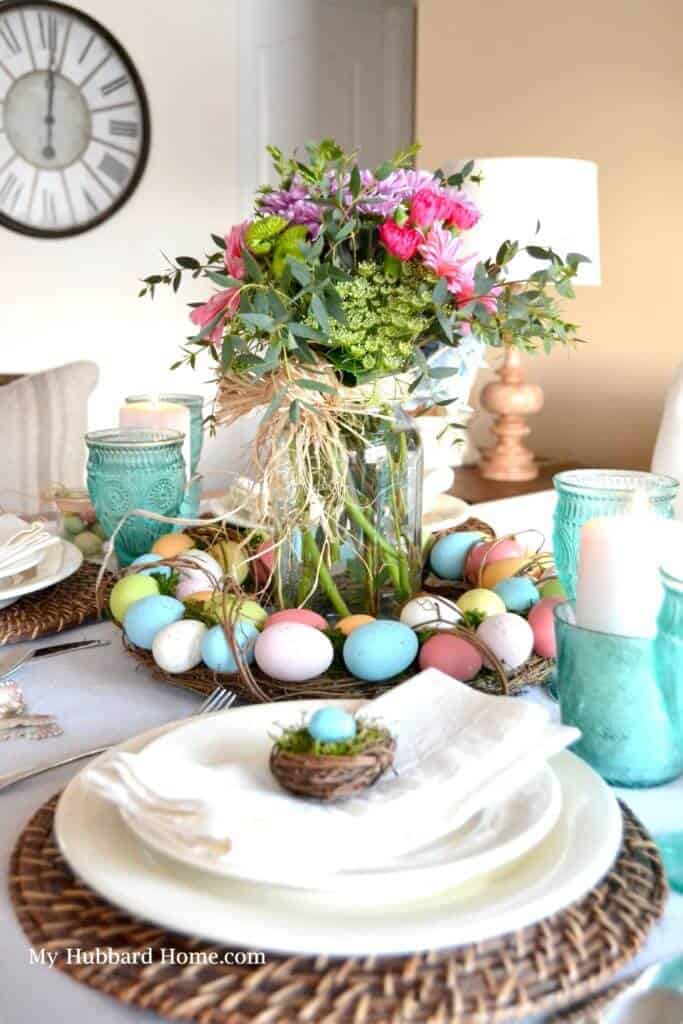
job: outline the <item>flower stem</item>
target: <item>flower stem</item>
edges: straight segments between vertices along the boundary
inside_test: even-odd
[[[397,590],[402,591],[399,567],[400,561],[398,554],[379,532],[359,507],[349,499],[346,499],[345,504],[349,516],[356,525],[360,527],[364,534],[378,546],[385,556],[387,569]]]
[[[322,586],[334,609],[340,616],[344,617],[350,615],[350,611],[343,599],[325,563],[312,533],[309,529],[303,533],[303,552],[310,558],[312,565],[317,572]]]

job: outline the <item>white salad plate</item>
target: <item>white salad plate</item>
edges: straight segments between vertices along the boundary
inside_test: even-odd
[[[556,824],[561,810],[561,790],[555,773],[544,762],[537,762],[522,785],[518,783],[510,793],[501,792],[498,778],[487,806],[463,823],[462,804],[453,793],[452,830],[437,841],[380,864],[370,855],[361,867],[330,873],[307,870],[304,877],[289,866],[297,859],[296,846],[286,858],[274,843],[270,855],[258,863],[245,857],[241,862],[230,856],[218,859],[188,843],[172,845],[167,835],[159,835],[147,817],[131,814],[124,807],[119,810],[125,822],[139,838],[157,852],[201,870],[245,881],[362,897],[368,904],[431,895],[511,862],[538,844]],[[287,727],[330,701],[295,701],[251,706],[228,714],[197,717],[153,740],[144,748],[149,770],[153,767],[158,771],[158,791],[168,799],[201,799],[221,801],[221,785],[198,792],[199,782],[193,768],[220,767],[226,762],[240,765],[266,790],[282,793],[268,767],[274,722]],[[361,701],[334,701],[354,712]],[[288,842],[288,836],[281,836],[280,845]]]
[[[0,580],[0,609],[5,608],[21,597],[60,582],[75,573],[83,562],[83,555],[75,545],[59,538],[57,543],[48,547],[39,553],[41,560],[28,570],[14,574],[8,579]]]
[[[233,946],[293,954],[353,956],[402,954],[420,949],[443,948],[483,940],[529,925],[573,903],[595,885],[612,866],[621,842],[621,813],[612,791],[582,760],[564,751],[549,761],[561,789],[561,813],[548,835],[529,852],[500,869],[438,893],[413,897],[408,892],[371,906],[351,893],[315,892],[224,878],[180,863],[155,852],[137,838],[123,822],[118,810],[76,776],[59,800],[54,830],[61,852],[76,874],[105,898],[129,912],[167,928]],[[151,741],[177,726],[170,724],[129,741],[116,749],[139,753]],[[216,723],[221,716],[240,716],[253,708],[234,709],[211,716]]]

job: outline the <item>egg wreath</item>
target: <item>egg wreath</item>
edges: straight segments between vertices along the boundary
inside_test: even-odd
[[[286,671],[265,673],[252,658],[253,646],[271,630],[277,630],[286,638],[288,624],[282,611],[274,613],[276,620],[269,627],[266,608],[275,606],[270,577],[265,578],[258,555],[265,545],[262,537],[225,524],[195,527],[185,531],[194,547],[175,556],[129,567],[120,579],[141,573],[162,577],[160,596],[171,595],[184,571],[197,569],[192,560],[197,550],[206,552],[226,541],[243,546],[249,578],[228,572],[221,581],[205,570],[206,586],[196,595],[203,600],[184,600],[181,621],[194,620],[224,634],[221,639],[235,670],[217,671],[200,662],[189,667],[176,659],[156,659],[152,650],[134,643],[115,614],[111,616],[122,631],[124,645],[128,653],[160,680],[208,695],[219,683],[234,691],[243,702],[260,703],[296,699],[372,698],[418,672],[419,649],[432,637],[453,635],[463,639],[480,653],[485,667],[466,684],[489,694],[512,695],[546,680],[554,660],[533,654],[514,671],[504,664],[489,644],[476,633],[482,617],[461,611],[455,602],[474,587],[464,580],[440,580],[430,569],[429,552],[438,539],[457,530],[479,532],[491,544],[480,563],[476,582],[480,582],[498,543],[509,538],[497,538],[491,526],[473,518],[448,531],[434,535],[426,551],[421,594],[410,598],[435,596],[451,608],[453,621],[446,623],[437,611],[434,619],[424,619],[414,631],[418,641],[409,663],[389,678],[361,678],[350,672],[344,661],[344,647],[357,628],[369,629],[374,623],[363,621],[349,634],[332,622],[324,629],[307,624],[317,617],[308,611],[305,627],[319,634],[314,643],[320,650],[329,648],[329,661],[324,670],[308,678],[288,679]],[[554,580],[551,557],[539,549],[529,555],[514,576],[540,580]],[[292,623],[291,642],[301,647],[301,623]],[[201,626],[194,630],[183,627],[198,648]],[[385,623],[401,628],[393,620],[377,620],[374,625]],[[256,622],[256,609],[261,608],[262,621]],[[171,665],[175,670],[170,672],[163,665]]]

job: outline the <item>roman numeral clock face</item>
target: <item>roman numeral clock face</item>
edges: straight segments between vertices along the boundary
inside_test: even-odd
[[[0,2],[0,226],[39,237],[62,237],[86,231],[112,215],[133,192],[144,170],[149,148],[149,113],[142,83],[127,54],[106,29],[81,12],[58,3]]]

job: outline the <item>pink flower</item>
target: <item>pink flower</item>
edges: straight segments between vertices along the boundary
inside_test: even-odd
[[[242,280],[245,276],[245,271],[242,253],[243,246],[244,233],[250,221],[244,221],[242,224],[233,226],[228,235],[225,236],[226,247],[225,252],[225,263],[227,272],[231,276]]]
[[[215,344],[220,342],[226,320],[233,316],[239,307],[239,288],[230,288],[215,294],[204,304],[193,309],[190,315],[191,321],[201,329],[207,326],[221,311],[225,309],[225,316],[221,318],[211,332],[210,338]]]
[[[449,207],[448,212],[445,217],[446,222],[456,227],[461,230],[468,230],[475,226],[479,220],[481,215],[479,210],[472,200],[464,193],[458,192],[449,197]]]
[[[473,277],[462,280],[460,288],[456,295],[456,304],[459,309],[475,299],[475,290]],[[497,297],[500,293],[501,289],[497,287],[486,295],[476,296],[476,301],[484,306],[490,314],[496,313],[497,305]]]
[[[450,199],[446,191],[438,187],[427,187],[421,189],[414,195],[410,209],[411,221],[417,226],[423,228],[429,228],[436,221],[443,221],[449,215],[451,206]]]
[[[424,261],[425,265],[439,277],[446,277],[449,292],[457,295],[464,286],[465,282],[471,278],[471,268],[472,256],[464,256],[460,253],[461,239],[453,235],[446,229],[436,224],[431,228],[425,241],[420,245],[418,250]]]
[[[403,261],[407,261],[413,258],[422,240],[420,232],[408,226],[400,226],[392,220],[387,220],[381,226],[379,232],[380,240],[389,253]]]

